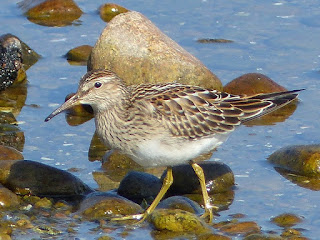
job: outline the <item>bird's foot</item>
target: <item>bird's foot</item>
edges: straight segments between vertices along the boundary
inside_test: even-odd
[[[207,219],[208,219],[208,223],[210,223],[214,220],[213,219],[214,214],[215,216],[219,216],[219,214],[215,212],[220,209],[219,208],[219,207],[212,205],[210,205],[210,207],[205,208],[205,213],[200,216],[200,218]]]

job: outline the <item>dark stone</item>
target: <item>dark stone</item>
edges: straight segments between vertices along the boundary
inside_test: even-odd
[[[225,164],[217,162],[202,162],[198,164],[203,168],[206,181],[206,185],[209,193],[225,192],[229,190],[234,184],[234,177],[233,173],[229,167]],[[173,195],[177,195],[195,193],[201,193],[201,190],[198,178],[190,164],[184,164],[172,168],[173,172],[173,178],[174,180],[168,192]],[[163,179],[166,173],[166,170],[165,172],[160,179]]]
[[[5,186],[14,192],[21,192],[21,189],[27,190],[30,194],[40,196],[46,196],[56,198],[75,198],[83,196],[93,191],[90,187],[83,183],[80,179],[69,173],[65,171],[34,161],[29,161],[18,161],[10,166],[9,172],[10,172],[3,184]]]
[[[22,67],[22,49],[20,41],[18,38],[10,34],[5,34],[7,35],[2,35],[0,38],[0,91],[5,89],[11,86],[18,76],[18,72]]]
[[[162,183],[158,178],[153,175],[146,173],[134,171],[130,171],[124,178],[120,183],[120,185],[118,189],[118,194],[131,200],[139,204],[144,200],[148,202],[152,202],[160,190]]]

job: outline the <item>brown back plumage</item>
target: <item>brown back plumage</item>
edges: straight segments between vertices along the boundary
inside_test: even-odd
[[[195,139],[211,135],[218,133],[223,134],[233,131],[235,127],[246,121],[252,120],[277,109],[287,104],[296,98],[298,90],[266,94],[260,94],[252,96],[244,96],[234,95],[214,90],[209,90],[193,86],[188,86],[177,83],[156,84],[145,84],[131,87],[132,97],[132,102],[147,101],[151,103],[155,110],[157,117],[162,119],[174,135],[187,137],[191,139]]]

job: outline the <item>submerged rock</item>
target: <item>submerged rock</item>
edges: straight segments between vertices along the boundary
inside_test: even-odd
[[[147,82],[166,82],[177,81],[183,83],[221,90],[222,85],[219,79],[211,72],[197,59],[171,39],[160,31],[151,21],[141,14],[137,12],[132,11],[115,16],[108,24],[104,30],[93,48],[88,66],[88,70],[99,69],[108,69],[113,71],[129,85]]]
[[[277,226],[284,227],[290,227],[294,226],[302,221],[301,217],[298,216],[294,214],[289,213],[286,213],[279,215],[271,219],[271,222],[275,223]]]
[[[206,43],[204,44],[211,43],[233,43],[234,41],[226,39],[220,39],[208,38],[204,38],[202,39],[198,39],[197,42],[200,43]]]
[[[231,235],[240,235],[245,236],[250,234],[259,233],[261,232],[260,226],[256,223],[252,221],[248,221],[244,222],[231,222],[227,224],[225,224],[220,227],[218,227],[220,231]]]
[[[88,154],[88,160],[91,161],[102,161],[103,156],[105,155],[108,150],[110,150],[102,141],[99,137],[96,132],[95,132],[91,140],[89,149]]]

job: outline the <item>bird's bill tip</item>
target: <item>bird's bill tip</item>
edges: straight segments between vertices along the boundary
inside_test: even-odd
[[[80,103],[77,96],[75,95],[69,99],[58,108],[51,113],[44,121],[47,122],[57,115],[66,110],[69,109],[74,106],[80,104]]]

